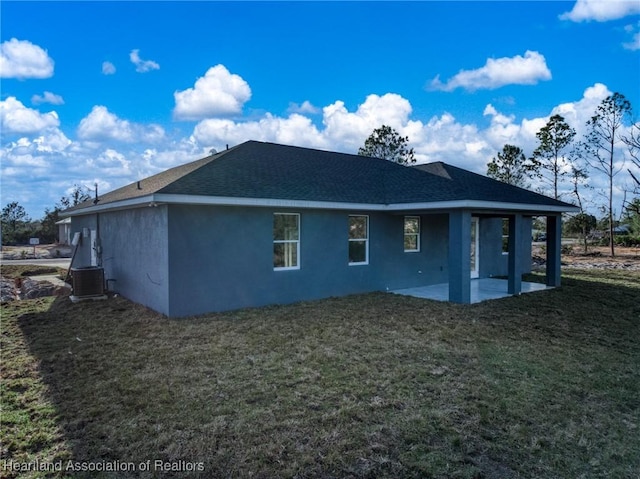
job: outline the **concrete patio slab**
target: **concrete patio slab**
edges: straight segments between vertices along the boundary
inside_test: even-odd
[[[507,291],[508,281],[504,279],[488,278],[476,279],[471,281],[471,303],[478,303],[486,300],[497,299],[511,296]],[[402,289],[390,291],[391,293],[441,301],[449,301],[449,287],[448,282],[434,285]],[[522,282],[522,294],[527,293],[545,290],[554,288],[538,283]]]

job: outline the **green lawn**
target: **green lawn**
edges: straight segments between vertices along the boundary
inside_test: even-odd
[[[185,463],[202,463],[200,477],[541,478],[635,478],[640,474],[640,275],[636,272],[564,272],[563,288],[473,305],[457,305],[379,293],[171,321],[121,298],[77,304],[58,298],[23,301],[2,307],[2,459],[6,461],[86,461],[98,464],[152,461],[161,460],[185,468]],[[137,470],[116,473],[53,473],[62,477],[198,477],[198,473],[145,473]],[[1,477],[40,477],[39,473],[23,474],[1,469]]]

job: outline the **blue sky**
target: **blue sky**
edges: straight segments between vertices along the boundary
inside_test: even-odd
[[[633,104],[636,118],[640,117],[640,1],[580,0],[576,2],[191,2],[2,2],[0,46],[1,205],[18,200],[36,220],[76,184],[110,190],[175,165],[198,159],[211,150],[253,139],[355,153],[372,130],[385,122],[409,137],[419,162],[443,161],[481,173],[506,142],[520,146],[529,155],[537,145],[535,134],[554,113],[561,113],[582,138],[586,122],[604,97],[618,91]],[[620,211],[624,189],[631,186],[625,171],[616,176],[616,211]],[[596,212],[604,179],[593,173],[590,207]],[[628,153],[619,150],[620,162]]]

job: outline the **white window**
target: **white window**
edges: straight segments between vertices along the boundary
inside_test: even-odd
[[[357,265],[368,264],[368,216],[364,215],[353,215],[349,217],[349,265]]]
[[[420,216],[404,216],[404,252],[420,252]]]
[[[273,224],[273,262],[274,270],[284,270],[299,269],[300,238],[300,215],[293,213],[275,213]]]
[[[509,219],[502,219],[502,254],[507,256],[509,252],[508,248],[509,238]]]

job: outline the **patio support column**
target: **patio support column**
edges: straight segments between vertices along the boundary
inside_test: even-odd
[[[523,218],[521,214],[516,214],[509,217],[509,221],[508,225],[509,229],[508,244],[508,287],[507,292],[512,295],[520,295],[522,288],[522,265],[523,257],[521,232],[522,228]]]
[[[546,282],[547,286],[559,287],[561,283],[561,234],[562,224],[560,215],[547,215],[547,222],[546,257]]]
[[[459,303],[469,304],[471,302],[470,287],[471,224],[471,212],[467,210],[456,210],[449,213],[449,249],[448,256],[449,278],[449,301]]]

